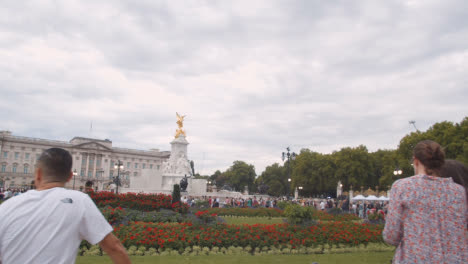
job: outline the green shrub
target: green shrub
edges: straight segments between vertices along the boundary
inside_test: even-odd
[[[281,209],[282,210],[284,210],[287,206],[288,205],[292,203],[285,201],[278,201],[277,203],[277,207]]]
[[[303,224],[311,221],[314,214],[314,209],[311,207],[305,207],[295,204],[289,204],[285,209],[284,213],[287,218],[289,223],[292,224]]]
[[[342,209],[338,207],[334,207],[334,208],[329,209],[327,212],[332,215],[339,215],[343,213],[343,210]]]
[[[179,184],[175,184],[173,187],[172,198],[172,204],[176,203],[177,202],[181,203],[180,202],[181,196],[180,192],[180,188]]]

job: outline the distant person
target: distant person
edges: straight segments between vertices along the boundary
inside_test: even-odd
[[[441,177],[448,178],[452,178],[453,181],[458,184],[464,187],[465,189],[466,196],[468,199],[468,167],[462,163],[458,161],[454,160],[446,160],[446,161],[441,171]]]
[[[393,263],[426,263],[463,264],[468,263],[467,203],[465,191],[463,187],[453,182],[451,178],[440,178],[440,172],[445,160],[444,152],[439,144],[429,140],[418,142],[413,151],[413,164],[416,176],[398,180],[392,185],[386,223],[383,233],[383,238],[387,243],[397,246]]]
[[[52,148],[43,152],[37,162],[36,169],[34,173],[36,190],[31,190],[21,195],[11,198],[0,205],[0,258],[2,264],[15,263],[74,263],[77,255],[80,244],[83,239],[92,244],[99,244],[115,263],[130,263],[127,253],[119,240],[112,233],[113,229],[105,219],[88,195],[78,191],[64,189],[64,185],[72,178],[72,157],[68,151],[58,148]]]

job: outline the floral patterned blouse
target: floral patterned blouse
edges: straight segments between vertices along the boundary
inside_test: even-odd
[[[468,233],[467,229],[468,219],[468,211],[464,187],[453,182],[452,178],[445,178],[423,175],[417,175],[407,178],[398,180],[393,184],[390,194],[390,199],[386,223],[383,233],[384,240],[388,243],[397,246],[396,252],[392,263],[437,263],[464,264],[468,263]]]

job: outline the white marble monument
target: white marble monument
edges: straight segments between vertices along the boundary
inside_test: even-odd
[[[181,116],[176,112],[178,128],[174,139],[171,143],[171,154],[168,160],[162,163],[162,171],[159,171],[150,169],[142,170],[142,173],[140,177],[135,177],[130,184],[130,188],[124,188],[123,192],[166,193],[171,193],[173,189],[174,184],[180,184],[180,182],[184,177],[188,178],[187,194],[199,196],[206,195],[206,191],[207,181],[203,179],[193,179],[192,171],[190,163],[187,157],[187,147],[189,144],[186,138],[186,134],[183,128],[183,123],[185,116]]]

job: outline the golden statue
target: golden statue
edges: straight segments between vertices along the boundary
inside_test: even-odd
[[[181,135],[187,136],[186,135],[186,134],[184,130],[182,129],[183,127],[183,123],[185,116],[186,118],[185,114],[184,116],[179,115],[176,111],[177,120],[178,119],[176,123],[177,123],[178,126],[178,130],[177,128],[175,138],[177,138]]]

